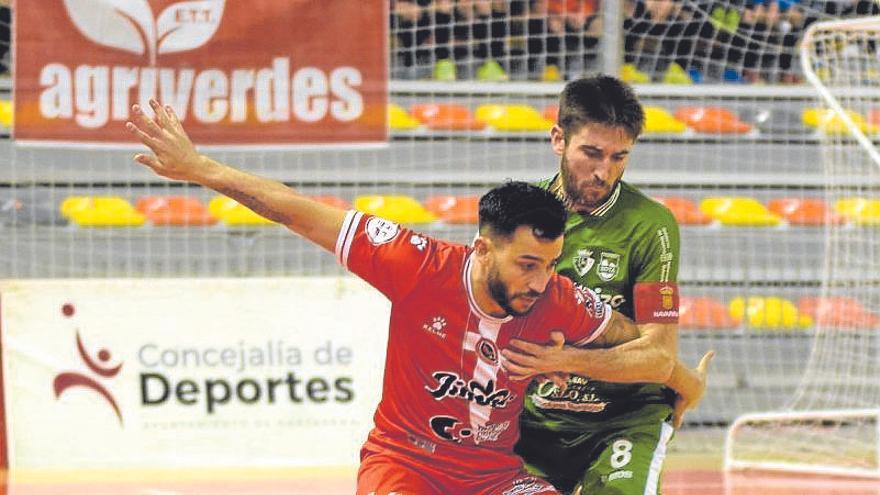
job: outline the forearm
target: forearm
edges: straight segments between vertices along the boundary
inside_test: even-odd
[[[577,348],[571,348],[570,366],[564,371],[602,381],[621,383],[665,383],[669,380],[675,364],[675,358],[663,348],[654,344],[650,339],[644,337],[610,348],[595,349]]]
[[[261,216],[285,226],[306,238],[331,251],[335,250],[335,242],[344,217],[344,211],[313,201],[299,194],[282,183],[232,168],[202,156],[204,174],[198,182],[203,185],[233,199],[246,206]]]

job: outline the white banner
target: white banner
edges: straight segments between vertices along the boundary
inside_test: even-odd
[[[372,425],[372,414],[380,394],[390,303],[376,291],[355,278],[298,278],[292,279],[106,280],[13,281],[0,283],[0,321],[10,468],[132,468],[254,466],[323,466],[356,464],[361,444]]]

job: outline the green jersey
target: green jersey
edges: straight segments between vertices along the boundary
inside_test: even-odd
[[[679,255],[679,230],[674,217],[666,207],[649,198],[632,186],[621,181],[607,201],[592,213],[586,215],[570,212],[565,231],[564,246],[557,270],[577,283],[592,290],[614,309],[640,323],[645,323],[644,302],[651,298],[638,291],[639,302],[634,299],[634,290],[638,287],[651,287],[658,303],[647,313],[668,317],[664,321],[677,321],[677,307],[673,302],[672,291],[676,290]],[[522,422],[559,431],[591,431],[608,427],[610,422],[638,420],[640,408],[653,404],[673,404],[675,395],[669,388],[655,384],[624,384],[593,381],[586,377],[572,376],[563,394],[551,383],[531,383],[527,395]],[[555,179],[547,179],[537,184],[548,189]]]

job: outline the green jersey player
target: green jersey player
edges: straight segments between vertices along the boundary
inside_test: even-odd
[[[571,373],[563,387],[559,381],[535,380],[530,386],[521,423],[521,438],[516,449],[533,472],[548,479],[562,492],[594,495],[659,493],[660,472],[666,448],[684,411],[692,405],[677,399],[675,392],[659,384],[689,372],[673,364],[677,355],[679,230],[670,211],[621,180],[631,150],[644,124],[644,111],[630,88],[614,77],[601,76],[571,81],[561,93],[558,122],[551,132],[551,147],[561,158],[559,174],[540,183],[563,199],[570,209],[558,271],[600,295],[605,302],[637,323],[641,338],[614,349],[583,351],[564,347],[560,341],[545,347],[524,344],[504,355],[524,377],[560,369]],[[708,353],[696,371],[703,375],[713,353]]]

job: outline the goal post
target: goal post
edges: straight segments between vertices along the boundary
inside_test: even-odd
[[[838,213],[854,214],[855,221],[846,225],[831,222],[826,226],[825,253],[821,292],[831,316],[816,327],[816,337],[800,384],[783,411],[743,414],[732,423],[726,436],[724,465],[726,470],[759,470],[875,478],[880,478],[880,387],[875,383],[880,369],[876,318],[865,314],[862,319],[845,317],[844,301],[855,301],[872,314],[880,307],[880,236],[877,231],[880,209],[880,152],[876,149],[880,120],[880,61],[877,48],[880,41],[880,16],[813,23],[805,32],[799,52],[804,75],[819,96],[815,117],[822,137],[820,146],[825,175],[825,197]]]

